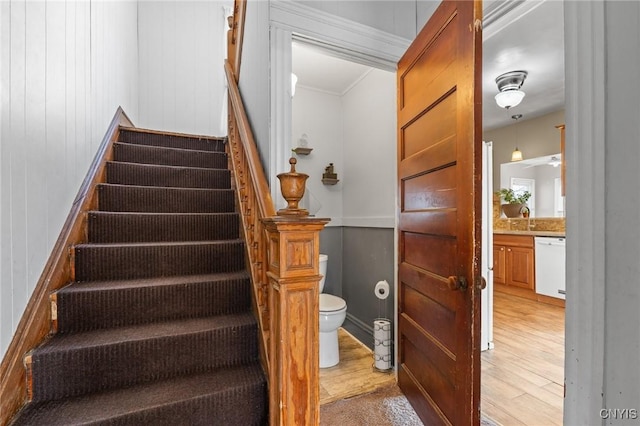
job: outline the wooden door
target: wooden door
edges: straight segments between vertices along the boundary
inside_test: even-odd
[[[479,425],[480,375],[480,299],[481,183],[482,138],[481,133],[481,3],[468,1],[443,1],[398,63],[398,82],[399,290],[398,302],[399,350],[398,377],[399,385],[425,424]]]

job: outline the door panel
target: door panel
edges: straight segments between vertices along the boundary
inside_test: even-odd
[[[399,354],[398,377],[399,385],[425,424],[479,425],[480,347],[480,291],[478,287],[480,275],[481,173],[481,31],[474,23],[480,18],[481,2],[444,1],[398,63],[398,164],[399,218],[398,227],[399,287],[398,306]],[[468,284],[466,288],[451,290],[462,280]]]

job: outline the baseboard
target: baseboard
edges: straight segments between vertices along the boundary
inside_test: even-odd
[[[342,327],[346,330],[362,343],[366,346],[373,351],[373,326],[367,324],[349,313],[347,313],[345,321]]]

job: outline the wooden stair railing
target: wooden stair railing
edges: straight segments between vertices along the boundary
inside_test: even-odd
[[[117,140],[121,126],[134,127],[122,108],[118,108],[73,203],[69,214],[47,262],[31,296],[0,366],[0,425],[7,425],[17,410],[27,401],[27,382],[24,358],[27,353],[36,346],[51,332],[52,312],[50,294],[73,280],[73,272],[70,260],[70,251],[73,246],[86,241],[86,229],[87,211],[95,209],[97,205],[95,186],[105,180],[105,162],[112,158],[113,142]]]
[[[270,425],[319,425],[319,279],[319,234],[329,220],[310,217],[305,210],[297,208],[298,199],[291,201],[285,196],[290,206],[275,212],[270,191],[238,87],[246,0],[235,0],[234,16],[229,19],[230,27],[228,34],[228,57],[225,68],[229,94],[228,123],[228,149],[246,241],[247,256],[254,292],[254,305],[260,328],[262,364],[267,374],[269,385]],[[295,172],[295,160],[292,160],[292,172],[279,174],[285,195],[287,186],[283,182],[303,175]],[[297,182],[304,193],[304,179]]]

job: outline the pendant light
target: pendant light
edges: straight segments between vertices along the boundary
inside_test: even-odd
[[[517,114],[512,116],[512,119],[516,120],[516,124],[514,125],[515,129],[515,149],[512,153],[511,160],[513,162],[522,161],[523,157],[522,153],[518,148],[517,144],[518,140],[517,135],[517,122],[522,116],[522,114]]]

